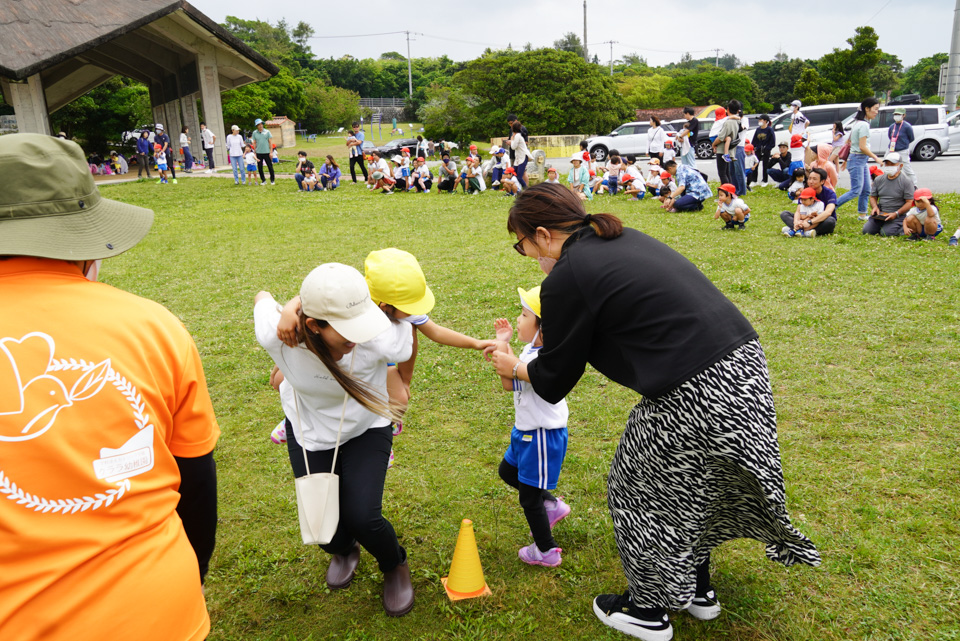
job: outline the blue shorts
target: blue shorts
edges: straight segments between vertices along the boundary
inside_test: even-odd
[[[157,165],[157,169],[161,171],[165,171],[169,168],[168,167],[166,163],[159,163],[158,161]]]
[[[543,489],[552,490],[556,488],[560,472],[567,448],[568,428],[542,429],[522,431],[514,427],[511,436],[511,443],[504,455],[504,461],[518,469],[518,478],[521,483]]]
[[[247,172],[253,172],[257,171],[257,166],[253,164],[247,164],[246,167]]]

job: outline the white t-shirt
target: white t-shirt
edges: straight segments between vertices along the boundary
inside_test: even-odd
[[[809,120],[799,111],[791,116],[791,122],[790,135],[800,135],[801,137],[805,137],[805,132],[809,122]]]
[[[257,165],[257,157],[255,153],[251,151],[245,155],[244,160],[245,164],[250,165]]]
[[[911,215],[915,216],[921,224],[925,223],[928,216],[933,215],[938,225],[941,224],[938,208],[934,205],[928,205],[925,211],[915,207],[911,208],[907,213],[908,216]]]
[[[228,150],[228,156],[243,156],[243,151],[244,141],[242,136],[238,134],[231,134],[226,136],[226,143]]]
[[[824,203],[818,199],[815,199],[813,204],[809,206],[803,205],[801,201],[798,207],[795,216],[815,216],[824,211]]]
[[[566,427],[569,413],[565,398],[555,404],[549,403],[536,394],[531,383],[519,379],[514,381],[515,427],[521,431],[530,431],[540,428],[553,429]],[[530,363],[538,356],[540,348],[527,343],[519,356],[520,361],[524,363]]]
[[[663,182],[659,175],[655,175],[650,178],[647,182],[647,186],[653,187],[658,189],[663,186]]]
[[[654,154],[662,152],[664,148],[663,142],[666,136],[666,135],[662,127],[657,126],[651,128],[648,132],[648,150],[650,154]]]
[[[672,147],[665,147],[663,151],[663,162],[665,163],[672,160],[676,157],[676,153]]]
[[[371,165],[375,171],[380,171],[386,176],[392,176],[389,165],[385,159],[381,158],[375,162]]]
[[[744,147],[748,141],[746,135],[746,130],[749,129],[749,119],[745,116],[743,116],[740,121],[741,123],[741,130],[740,139],[738,145],[740,147]]]
[[[642,180],[642,173],[640,169],[635,165],[630,165],[623,171],[630,176],[635,180]]]
[[[518,165],[522,164],[530,154],[526,143],[521,133],[517,132],[512,138],[510,146],[515,152],[515,164]]]
[[[518,179],[514,174],[510,176],[506,176],[501,179],[501,183],[511,183],[516,187],[517,191],[521,191],[521,185]],[[552,181],[548,180],[544,182],[549,182],[558,183],[558,180]]]
[[[188,137],[186,133],[181,133],[179,139],[179,140],[180,147],[188,147],[189,145],[189,141]]]
[[[733,214],[738,207],[745,212],[749,211],[749,208],[741,198],[735,198],[730,201],[732,202],[726,204],[721,202],[718,199],[718,209],[724,213]]]
[[[727,117],[716,120],[711,127],[709,133],[709,138],[716,138],[719,134],[720,130],[726,121]]]
[[[204,148],[213,148],[214,146],[215,135],[209,128],[205,128],[202,132],[202,137],[204,145]]]
[[[749,170],[757,166],[759,162],[756,155],[752,153],[745,155],[745,169]]]
[[[346,393],[320,360],[304,346],[294,348],[286,347],[277,337],[277,328],[280,318],[280,310],[275,300],[267,297],[256,304],[254,314],[256,338],[272,358],[284,376],[280,389],[281,404],[285,414],[293,426],[298,442],[312,452],[332,449],[336,446],[337,433]],[[371,340],[358,345],[338,362],[339,366],[364,382],[387,399],[387,362],[406,362],[412,354],[413,329],[406,323],[391,323],[388,329]],[[390,425],[390,421],[367,410],[353,399],[348,397],[342,430],[341,443],[365,433],[368,429]],[[299,399],[299,420],[294,391]],[[315,470],[322,473],[330,470]]]

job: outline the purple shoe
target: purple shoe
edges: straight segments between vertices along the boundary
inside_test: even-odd
[[[561,565],[562,561],[561,553],[562,549],[558,547],[551,548],[548,552],[542,553],[537,547],[536,542],[520,549],[518,553],[519,558],[524,562],[530,565],[538,565],[548,567],[557,567]]]
[[[572,512],[571,507],[562,500],[562,498],[558,498],[555,502],[545,501],[544,504],[549,521],[550,527],[552,530],[555,525],[568,516]]]

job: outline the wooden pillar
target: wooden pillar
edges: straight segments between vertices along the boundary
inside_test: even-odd
[[[224,123],[216,52],[212,48],[208,50],[201,50],[197,59],[200,90],[205,124],[213,133],[217,137],[214,152],[215,165],[219,166],[229,165],[225,144],[227,131]]]
[[[38,73],[28,77],[26,82],[13,82],[5,83],[17,120],[17,125],[19,133],[38,133],[52,135],[42,81]]]

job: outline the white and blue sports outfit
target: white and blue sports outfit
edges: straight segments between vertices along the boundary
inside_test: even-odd
[[[530,382],[514,380],[515,425],[511,434],[511,443],[504,455],[504,461],[517,468],[519,481],[524,484],[542,489],[551,490],[556,488],[567,447],[568,437],[567,423],[569,412],[565,399],[555,404],[549,403],[536,394]],[[527,344],[519,356],[521,362],[528,363],[537,358],[540,348]]]

